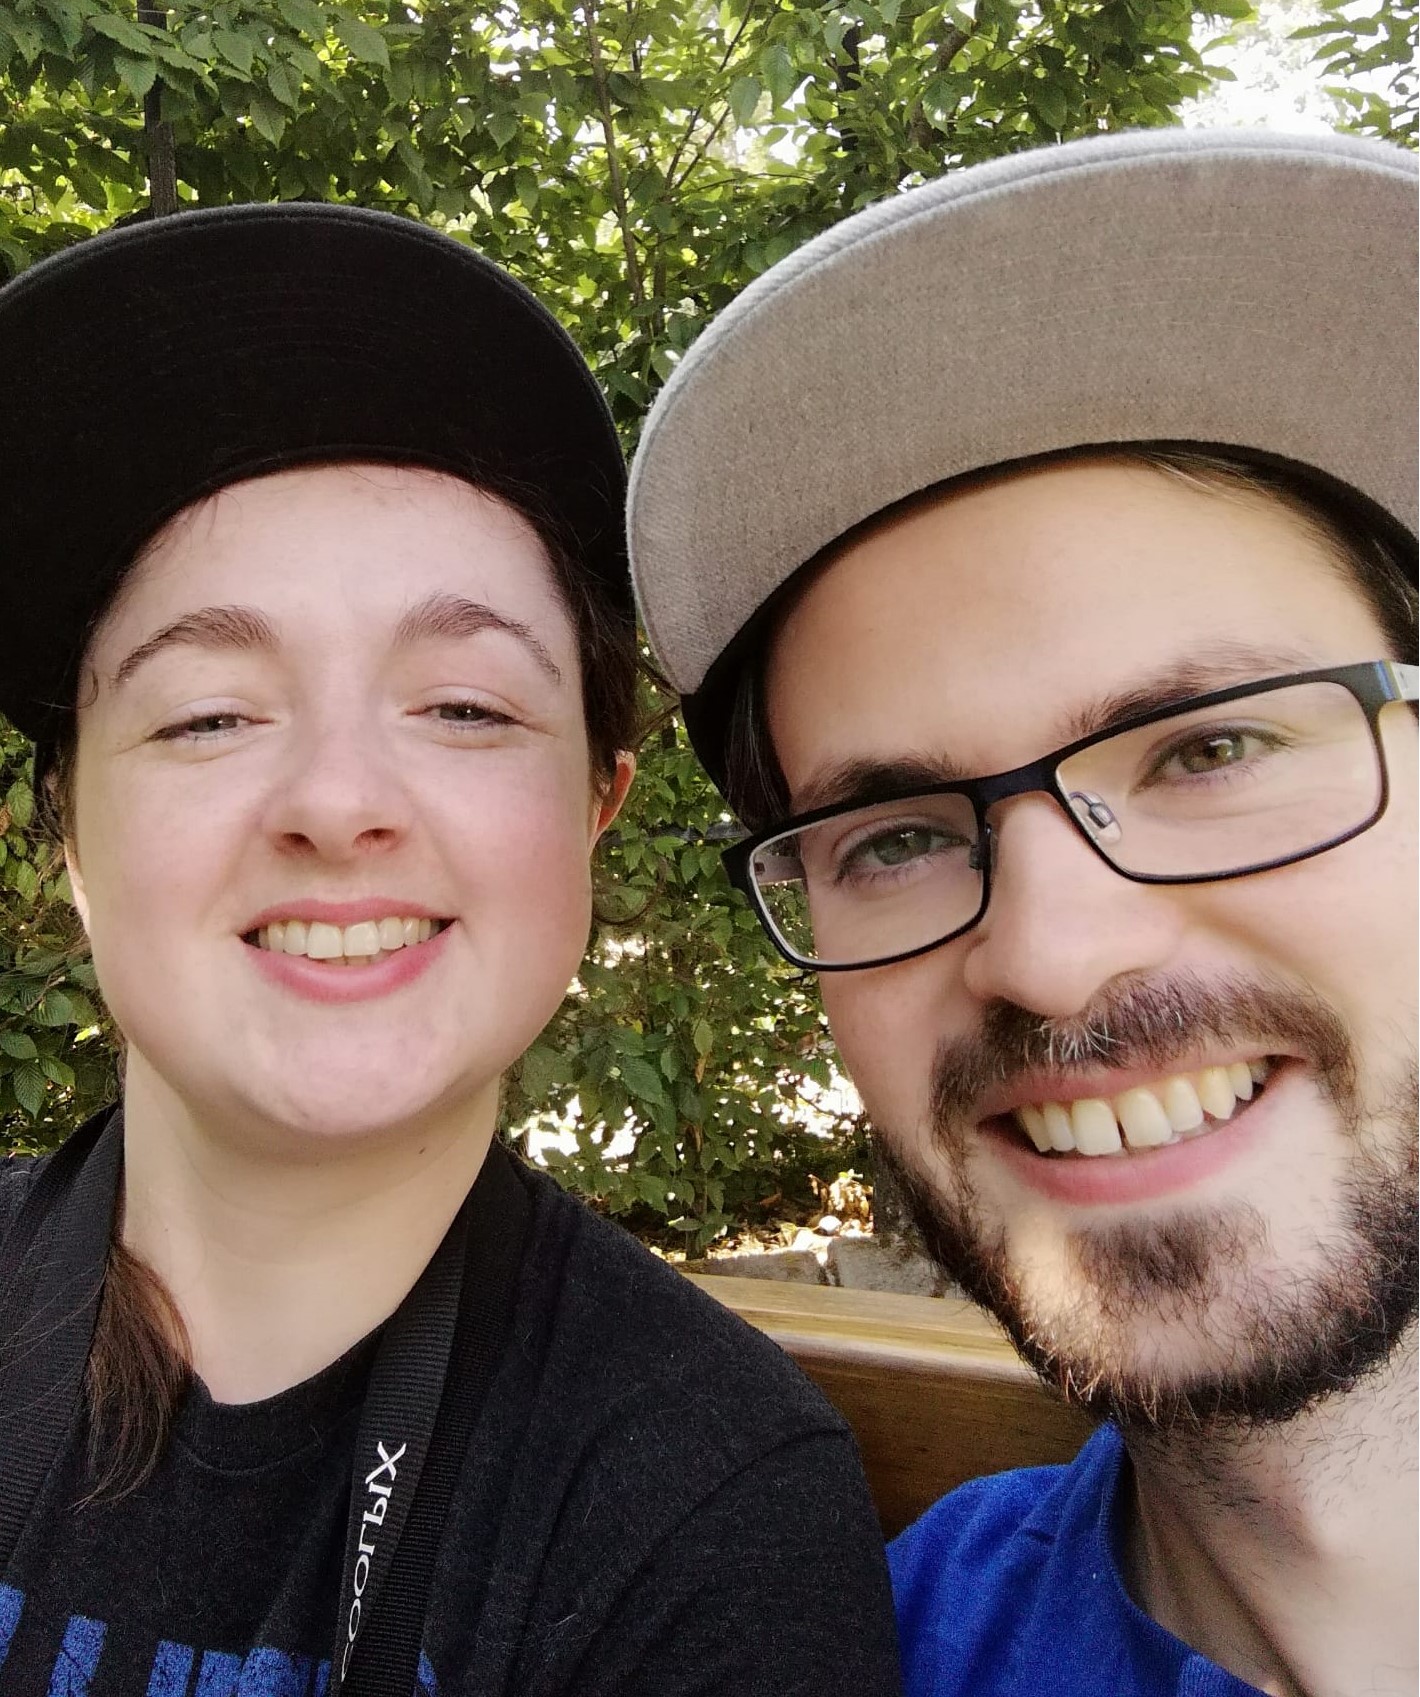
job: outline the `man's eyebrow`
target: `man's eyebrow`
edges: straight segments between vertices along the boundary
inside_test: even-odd
[[[1291,648],[1265,648],[1225,639],[1214,646],[1206,656],[1185,658],[1134,682],[1108,692],[1072,712],[1064,725],[1065,740],[1074,741],[1116,728],[1131,720],[1187,702],[1190,698],[1247,682],[1315,669],[1320,665],[1315,655]]]
[[[794,792],[791,811],[796,815],[827,808],[866,806],[902,794],[964,779],[969,774],[947,757],[904,756],[896,758],[857,758],[830,765],[811,773],[807,781]]]
[[[130,679],[139,668],[158,653],[175,646],[192,645],[210,649],[237,649],[274,648],[277,643],[276,633],[265,616],[251,608],[234,605],[202,608],[184,615],[158,631],[129,653],[116,670],[112,684],[116,689]]]
[[[1214,647],[1206,658],[1188,658],[1106,694],[1073,711],[1064,722],[1058,740],[1039,753],[1115,728],[1130,720],[1183,703],[1192,697],[1245,682],[1316,669],[1317,656],[1292,648],[1264,648],[1225,640]],[[815,770],[791,798],[794,816],[826,808],[866,806],[898,796],[984,775],[943,754],[853,758]]]
[[[465,638],[489,630],[505,633],[522,643],[543,670],[557,683],[562,683],[562,673],[546,647],[525,623],[497,611],[486,604],[451,594],[434,594],[409,610],[400,620],[394,638],[396,646],[407,646],[426,640]]]

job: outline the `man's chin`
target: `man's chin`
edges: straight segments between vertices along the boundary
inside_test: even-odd
[[[1268,1257],[1268,1224],[1258,1211],[1244,1205],[1075,1233],[1065,1244],[1062,1263],[1046,1273],[1014,1256],[1005,1231],[980,1219],[969,1188],[956,1198],[936,1195],[888,1152],[885,1163],[893,1169],[928,1251],[949,1278],[1002,1323],[1022,1356],[1059,1395],[1092,1415],[1140,1432],[1235,1430],[1287,1422],[1379,1369],[1416,1321],[1417,1203],[1413,1158],[1388,1167],[1376,1157],[1358,1163],[1340,1221],[1305,1273],[1275,1266],[1258,1276]]]

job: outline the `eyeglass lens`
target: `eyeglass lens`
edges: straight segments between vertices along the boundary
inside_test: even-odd
[[[1312,681],[1178,714],[1091,744],[1060,763],[1055,773],[1060,795],[1091,841],[1121,871],[1165,878],[1213,877],[1302,855],[1370,822],[1381,804],[1383,778],[1366,711],[1344,685]],[[975,812],[966,797],[949,794],[900,800],[853,810],[772,839],[751,856],[751,873],[764,908],[784,943],[800,958],[826,965],[882,960],[923,948],[972,923],[982,903],[982,877]]]

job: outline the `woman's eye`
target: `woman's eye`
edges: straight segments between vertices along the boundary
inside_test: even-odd
[[[477,702],[465,701],[449,701],[435,704],[428,712],[440,722],[459,727],[490,727],[510,724],[514,722],[510,716]]]
[[[156,735],[155,740],[208,740],[234,731],[244,722],[241,715],[233,713],[212,713],[194,716],[162,729]]]

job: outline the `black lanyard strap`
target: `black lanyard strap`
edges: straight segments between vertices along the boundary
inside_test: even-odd
[[[387,1333],[373,1371],[358,1440],[337,1641],[329,1688],[330,1697],[406,1697],[415,1687],[423,1629],[439,1544],[464,1458],[502,1355],[511,1323],[518,1274],[531,1216],[531,1200],[506,1151],[495,1142],[441,1252],[459,1232],[462,1281],[450,1309],[437,1326],[431,1322],[418,1285],[391,1325],[401,1331],[410,1323],[409,1345]],[[447,1317],[451,1333],[441,1397],[414,1410],[411,1399],[394,1400],[394,1373],[381,1372],[387,1347],[392,1363],[426,1351],[420,1382],[432,1383],[434,1341]],[[353,1652],[341,1677],[361,1560],[369,1561]],[[370,1598],[380,1588],[380,1607],[370,1616]],[[448,1284],[439,1279],[440,1302],[448,1301]],[[433,1283],[438,1254],[424,1275]],[[407,1473],[411,1456],[423,1463]],[[400,1445],[410,1445],[395,1462]]]
[[[112,1233],[122,1155],[122,1113],[97,1115],[72,1135],[35,1178],[0,1244],[0,1442],[0,1577],[8,1568],[34,1503],[73,1426],[92,1340]]]
[[[509,1154],[496,1141],[444,1240],[385,1330],[374,1362],[357,1442],[329,1697],[408,1697],[414,1687],[434,1567],[450,1500],[508,1334],[533,1204]],[[75,1424],[112,1232],[122,1164],[122,1115],[116,1111],[80,1127],[38,1174],[0,1243],[0,1576],[4,1575],[41,1488]]]

